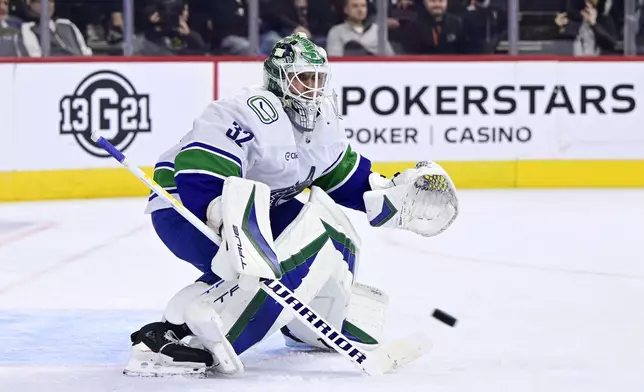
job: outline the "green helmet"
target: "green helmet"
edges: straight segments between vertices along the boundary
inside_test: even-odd
[[[309,132],[313,130],[323,102],[327,97],[325,91],[330,77],[328,61],[326,51],[308,39],[305,33],[297,33],[284,38],[275,45],[270,55],[264,62],[264,87],[280,98],[285,110],[293,124],[301,131]]]

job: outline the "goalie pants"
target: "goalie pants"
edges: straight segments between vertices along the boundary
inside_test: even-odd
[[[152,212],[152,222],[156,232],[163,242],[175,256],[193,265],[203,273],[199,280],[211,285],[217,283],[221,279],[211,271],[211,262],[219,248],[211,241],[174,210],[170,208]],[[255,344],[262,340],[283,309],[275,301],[265,300],[265,294],[260,291],[257,295],[264,296],[261,304],[255,311],[253,316],[238,336],[231,343],[236,352],[240,354]],[[270,210],[270,220],[273,235],[276,239],[297,216],[303,208],[303,204],[294,198]],[[315,257],[311,257],[303,264],[283,275],[280,282],[294,291],[307,275]],[[354,272],[354,259],[349,249],[345,248],[343,244],[334,242],[335,247],[342,252],[351,272]],[[289,335],[288,329],[283,328],[282,333]],[[257,306],[256,300],[248,306]]]

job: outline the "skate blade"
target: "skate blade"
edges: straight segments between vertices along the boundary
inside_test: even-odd
[[[196,370],[172,369],[157,371],[140,371],[136,370],[124,369],[123,374],[130,377],[155,378],[174,378],[172,377],[180,378],[201,379],[206,378],[212,376],[212,373],[203,369]]]
[[[196,364],[186,363],[181,366],[176,366],[168,365],[172,359],[166,358],[161,354],[157,360],[150,358],[150,360],[144,360],[132,358],[124,369],[123,374],[128,376],[139,377],[171,377],[175,376],[193,378],[204,378],[209,376],[209,368]],[[161,362],[165,360],[166,364]]]

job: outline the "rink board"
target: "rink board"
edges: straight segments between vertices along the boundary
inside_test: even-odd
[[[502,162],[441,162],[452,178],[458,189],[513,188],[631,187],[644,187],[644,161],[530,161]],[[0,172],[0,188],[4,190],[0,195],[0,201],[17,201],[80,198],[122,197],[143,196],[149,193],[149,189],[125,169],[110,168],[105,169],[55,170],[50,171]],[[415,162],[373,163],[373,170],[389,176],[412,166]],[[145,173],[152,174],[152,167],[143,167]]]
[[[342,126],[355,149],[374,162],[374,170],[388,176],[413,165],[415,161],[431,159],[442,163],[460,188],[569,187],[644,187],[644,112],[640,108],[644,90],[644,60],[601,59],[565,61],[555,58],[458,58],[433,57],[429,58],[345,59],[333,63],[332,85],[337,95],[337,106]],[[0,61],[0,85],[5,93],[0,96],[0,201],[131,196],[146,195],[147,189],[88,139],[88,129],[97,130],[128,156],[131,161],[149,171],[159,155],[179,141],[212,98],[225,97],[244,85],[262,83],[261,62],[256,59],[222,58],[145,58],[127,59],[94,57],[87,61],[74,59]]]

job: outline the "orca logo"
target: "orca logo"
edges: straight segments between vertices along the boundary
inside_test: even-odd
[[[316,171],[316,167],[312,166],[306,179],[302,182],[299,181],[294,185],[288,187],[272,190],[270,196],[270,206],[275,207],[293,198],[299,194],[307,188],[311,186],[314,180],[314,176]]]
[[[131,82],[121,74],[111,71],[98,71],[87,76],[77,87],[73,94],[65,96],[60,100],[60,134],[72,134],[83,149],[90,154],[97,157],[107,157],[111,156],[91,140],[91,133],[96,132],[112,143],[119,151],[125,151],[132,143],[138,132],[151,132],[151,124],[149,102],[149,94],[138,94]]]

